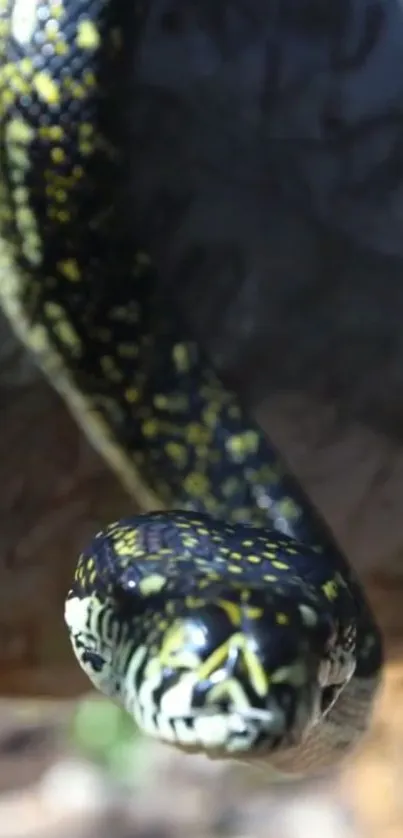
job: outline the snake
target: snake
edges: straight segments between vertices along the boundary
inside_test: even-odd
[[[159,281],[152,256],[137,239],[122,236],[113,188],[125,174],[125,162],[114,127],[128,23],[120,0],[0,0],[0,302],[7,319],[91,442],[141,507],[141,513],[108,523],[81,552],[65,603],[65,620],[74,655],[95,689],[122,705],[145,734],[188,752],[258,763],[286,775],[306,775],[334,768],[360,743],[369,727],[383,669],[382,636],[360,581],[330,531],[275,447],[237,396],[224,383],[189,330],[171,295]],[[134,41],[138,38],[153,4],[132,3],[130,26]]]

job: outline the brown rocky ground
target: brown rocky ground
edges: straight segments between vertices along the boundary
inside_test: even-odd
[[[312,787],[271,787],[250,772],[188,757],[136,740],[124,757],[127,763],[124,782],[87,759],[71,738],[68,725],[77,704],[61,701],[82,694],[88,687],[71,657],[62,622],[62,602],[80,546],[102,523],[133,508],[133,504],[78,431],[58,399],[1,326],[0,413],[0,696],[0,837],[9,838],[43,836],[135,836],[160,838],[179,836],[258,836],[300,838],[310,835],[394,838],[403,834],[403,659],[401,655],[403,628],[403,530],[401,521],[403,454],[385,441],[357,428],[344,437],[332,437],[330,417],[297,407],[290,400],[266,407],[264,421],[322,509],[364,577],[386,635],[389,660],[384,687],[368,743],[340,779]],[[39,696],[48,696],[46,703],[38,701]]]

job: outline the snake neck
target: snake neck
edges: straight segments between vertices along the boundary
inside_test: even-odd
[[[338,771],[358,746],[364,742],[368,731],[381,676],[377,674],[372,677],[364,678],[353,677],[344,688],[327,716],[311,730],[305,741],[296,747],[274,754],[270,754],[266,759],[252,758],[248,763],[265,773],[269,770],[275,772],[278,780],[321,775]]]

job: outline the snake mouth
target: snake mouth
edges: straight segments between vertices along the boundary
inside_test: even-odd
[[[257,751],[261,749],[273,751],[280,747],[284,744],[284,727],[282,715],[278,708],[272,710],[246,709],[229,709],[225,711],[221,708],[210,707],[197,710],[190,714],[185,718],[178,716],[170,716],[170,723],[178,728],[178,723],[185,723],[194,730],[195,736],[194,747],[208,751],[218,747],[223,749],[227,754],[236,756],[237,753],[249,752],[252,748]]]
[[[159,668],[155,658],[149,671],[146,664],[141,685],[134,701],[130,690],[130,705],[124,700],[127,707],[143,731],[167,742],[195,752],[220,752],[228,757],[237,757],[253,752],[261,754],[288,749],[303,742],[319,717],[320,688],[313,672],[307,667],[304,682],[297,686],[286,680],[271,684],[267,694],[259,696],[250,690],[248,684],[234,677],[234,672],[223,666],[213,671],[201,682],[198,677],[199,671],[176,671]]]
[[[230,757],[253,752],[259,754],[288,749],[303,742],[307,737],[314,723],[315,715],[313,704],[305,701],[306,696],[299,695],[295,715],[294,725],[290,725],[283,707],[273,698],[266,708],[247,707],[239,708],[230,705],[219,704],[196,708],[185,713],[166,713],[162,710],[156,714],[156,724],[159,734],[164,740],[195,751],[208,752],[218,750]]]

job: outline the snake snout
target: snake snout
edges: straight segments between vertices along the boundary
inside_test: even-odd
[[[232,756],[287,748],[302,741],[318,716],[320,702],[319,659],[313,650],[310,636],[301,630],[301,621],[290,605],[279,601],[256,590],[210,590],[211,598],[182,602],[181,613],[171,620],[156,645],[150,648],[137,676],[136,701],[130,701],[137,721],[146,732],[187,748]]]

